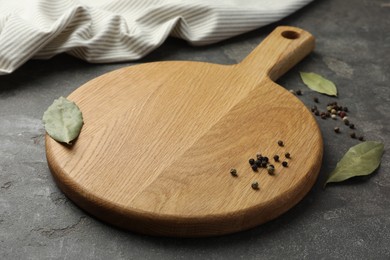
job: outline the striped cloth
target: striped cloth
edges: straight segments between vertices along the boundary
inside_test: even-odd
[[[194,45],[203,45],[213,43],[257,28],[278,20],[292,13],[312,0],[136,0],[0,0],[0,74],[9,74],[31,58],[42,59],[48,59],[57,54],[64,52],[84,60],[95,63],[125,61],[138,59],[149,53],[163,43],[168,36],[178,37],[185,40]]]

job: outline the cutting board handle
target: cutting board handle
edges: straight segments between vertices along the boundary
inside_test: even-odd
[[[263,74],[264,73],[269,76],[272,80],[276,80],[310,53],[315,48],[315,38],[308,32],[296,27],[284,26],[279,26],[267,37],[262,41],[260,45],[253,50],[238,66],[245,69],[245,71],[255,77]]]

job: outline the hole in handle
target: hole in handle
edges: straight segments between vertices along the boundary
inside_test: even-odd
[[[299,38],[300,34],[294,31],[283,31],[281,34],[284,38],[294,40],[292,39],[296,39]]]

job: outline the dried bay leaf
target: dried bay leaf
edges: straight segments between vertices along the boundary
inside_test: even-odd
[[[81,130],[83,123],[83,119],[81,111],[75,103],[70,101],[63,97],[59,97],[61,98],[54,100],[53,104],[49,106],[47,110],[43,113],[43,120],[46,132],[56,141],[65,143],[70,144],[70,142],[77,138]]]
[[[340,182],[348,179],[352,177],[359,176],[368,175],[372,173],[380,165],[381,159],[384,149],[384,144],[380,142],[372,141],[366,141],[350,148],[340,161],[338,163],[335,169],[331,173],[328,179],[325,184],[332,182]]]
[[[334,83],[315,73],[309,72],[311,73],[304,72],[300,72],[300,75],[303,82],[311,89],[317,92],[331,96],[337,96],[337,89]]]

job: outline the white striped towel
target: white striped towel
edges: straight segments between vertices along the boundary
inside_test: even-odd
[[[0,0],[0,75],[10,73],[19,67],[30,58],[47,59],[59,53],[65,52],[81,59],[95,63],[125,61],[138,59],[144,56],[162,44],[169,35],[183,39],[194,45],[203,45],[217,42],[230,37],[255,29],[285,17],[313,0],[180,0],[5,0]]]

